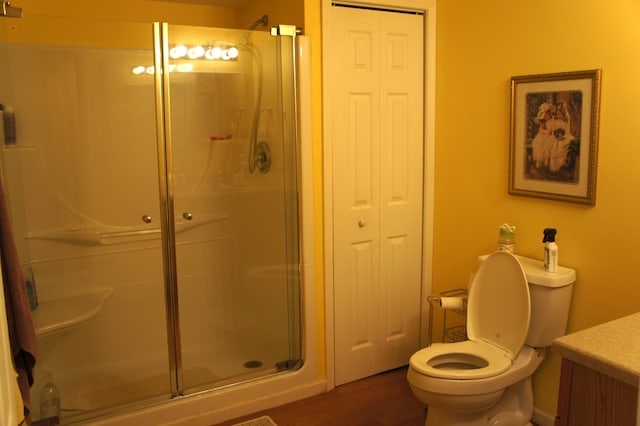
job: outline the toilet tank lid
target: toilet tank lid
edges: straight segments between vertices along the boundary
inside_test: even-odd
[[[576,274],[575,270],[570,268],[559,266],[556,273],[545,272],[543,262],[538,260],[518,255],[516,255],[524,270],[529,284],[537,285],[555,288],[558,287],[563,287],[574,283],[576,279]],[[478,257],[477,263],[479,267],[486,259],[490,255],[483,255]]]

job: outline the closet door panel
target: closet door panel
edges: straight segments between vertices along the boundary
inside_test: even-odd
[[[419,343],[422,187],[422,114],[423,110],[422,65],[422,16],[350,8],[334,7],[332,11],[331,49],[333,53],[328,78],[334,88],[330,98],[333,148],[334,298],[336,384],[341,384],[406,364]]]

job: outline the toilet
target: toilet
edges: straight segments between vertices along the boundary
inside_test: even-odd
[[[565,334],[572,291],[576,276],[574,269],[559,267],[557,273],[547,273],[540,261],[501,251],[478,258],[479,267],[470,284],[467,309],[467,341],[447,344],[436,344],[418,351],[411,356],[407,378],[414,395],[428,406],[426,426],[478,426],[482,425],[503,426],[529,425],[533,412],[533,396],[531,377],[541,363],[552,340]]]

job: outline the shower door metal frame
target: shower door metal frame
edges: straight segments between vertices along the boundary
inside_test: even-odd
[[[165,289],[168,348],[171,390],[172,398],[183,394],[183,384],[181,346],[179,319],[176,255],[176,243],[174,218],[172,166],[171,159],[172,152],[170,110],[169,73],[163,71],[169,69],[168,24],[155,22],[153,26],[154,38],[154,54],[156,106],[157,146],[159,178],[159,189],[161,232],[166,238],[162,238],[163,266]]]
[[[302,286],[291,282],[293,277],[287,272],[287,291],[289,298],[289,307],[296,310],[295,314],[289,316],[289,343],[290,355],[287,365],[287,369],[299,369],[304,362],[304,356],[303,347],[304,335],[302,331],[302,315],[301,302]],[[273,37],[291,37],[291,51],[287,53],[291,58],[292,64],[291,77],[293,82],[292,87],[292,98],[291,137],[297,141],[301,139],[300,134],[298,102],[299,96],[298,89],[297,36],[302,33],[295,25],[279,25],[271,28],[270,32]],[[298,192],[301,187],[298,143],[294,143],[294,148],[292,153],[291,163],[294,163],[295,176],[287,182],[295,183],[295,191],[289,191],[290,187],[285,187],[285,191],[295,193],[296,197],[295,203],[296,211],[292,212],[287,209],[286,214],[290,216],[285,218],[285,225],[287,234],[301,235],[300,219],[301,221],[301,206]],[[301,255],[302,251],[302,241],[299,237],[296,243],[290,241],[287,245],[287,259],[294,258],[298,265],[295,276],[298,284],[302,283]],[[286,48],[279,44],[280,60],[283,61],[282,49]],[[299,341],[295,341],[295,335],[301,336]],[[289,169],[285,166],[285,170]]]

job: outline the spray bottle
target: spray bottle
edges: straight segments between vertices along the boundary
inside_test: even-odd
[[[556,228],[547,228],[543,230],[544,236],[543,241],[544,245],[544,267],[545,271],[554,273],[557,272],[558,264],[558,247],[555,242]]]

